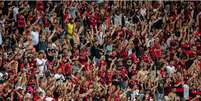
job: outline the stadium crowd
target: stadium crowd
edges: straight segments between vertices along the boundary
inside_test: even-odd
[[[201,99],[201,10],[201,2],[197,1],[116,1],[105,1],[101,0],[93,1],[35,1],[0,1],[0,101],[200,101]]]

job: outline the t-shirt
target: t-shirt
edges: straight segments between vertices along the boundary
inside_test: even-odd
[[[3,41],[1,31],[0,34],[0,45],[2,45]]]
[[[34,46],[38,44],[39,42],[39,32],[35,31],[31,31],[31,34],[32,42]]]
[[[201,32],[197,31],[193,33],[195,34],[194,35],[198,37],[201,36]]]
[[[68,13],[64,14],[63,18],[65,22],[68,22],[71,17],[72,16]]]
[[[44,10],[44,5],[42,1],[37,1],[36,4],[36,9],[41,12],[42,11]]]
[[[110,17],[108,15],[106,18],[105,16],[105,21],[107,29],[110,25]]]
[[[201,60],[198,64],[198,66],[201,70]]]
[[[62,75],[64,74],[55,74],[54,77],[56,80],[65,80],[64,76]]]
[[[47,97],[46,96],[45,101],[56,101],[51,97]]]
[[[151,61],[149,56],[145,55],[144,54],[141,58],[144,62],[149,63],[151,62],[149,61]]]
[[[25,20],[23,15],[19,14],[15,15],[17,16],[17,27],[20,28],[24,28],[25,26]]]
[[[142,8],[140,9],[140,13],[144,18],[146,14],[146,8]]]
[[[114,18],[114,24],[117,25],[122,25],[122,21],[121,23],[122,20],[122,17],[121,16],[123,15],[115,15]]]
[[[155,49],[154,52],[154,54],[156,58],[160,58],[161,56],[161,50],[159,49]]]
[[[38,67],[39,71],[39,75],[43,75],[43,74],[45,71],[46,61],[48,60],[44,59],[41,59],[37,58],[36,60],[36,64]]]
[[[101,45],[104,43],[104,36],[102,32],[100,32],[97,36],[98,43]]]
[[[170,66],[166,66],[167,72],[170,74],[174,73],[175,72],[176,72],[175,68],[176,67],[172,66],[168,65]]]
[[[69,35],[73,36],[74,34],[73,30],[75,26],[73,25],[75,24],[68,23],[67,26],[67,28],[66,28]]]
[[[92,46],[90,50],[92,58],[93,57],[100,58],[101,57],[100,54],[99,49],[97,47],[93,46]]]
[[[77,17],[76,16],[77,8],[75,7],[71,7],[70,9],[70,13],[73,18]]]
[[[136,96],[140,95],[139,94],[139,90],[136,90],[132,92],[131,97],[131,101],[135,101],[136,100]]]
[[[69,64],[61,64],[60,67],[61,67],[63,72],[65,72],[65,74],[70,74],[72,71],[72,66]]]
[[[189,99],[189,86],[186,84],[183,85],[184,91],[184,99],[187,100]]]
[[[13,10],[13,16],[15,20],[16,22],[17,20],[16,16],[18,13],[19,8],[18,7],[14,7]]]
[[[108,52],[112,52],[113,47],[112,43],[111,45],[107,45],[105,48],[105,52],[107,53]]]

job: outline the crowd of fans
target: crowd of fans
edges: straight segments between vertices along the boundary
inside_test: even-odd
[[[201,88],[201,2],[197,1],[186,2],[182,1],[115,1],[53,1],[1,1],[0,4],[0,101],[188,101],[201,101]]]

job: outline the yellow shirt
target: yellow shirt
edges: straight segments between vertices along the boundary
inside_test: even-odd
[[[66,30],[67,28],[67,33],[71,35],[72,37],[74,34],[74,30],[73,32],[74,28],[74,24],[68,23],[67,26]]]

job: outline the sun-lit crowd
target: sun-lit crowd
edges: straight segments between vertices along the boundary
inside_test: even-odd
[[[39,1],[41,0],[33,1],[22,0],[18,1],[0,1],[0,101],[200,101],[201,99],[201,2],[197,1],[116,1],[91,0],[75,1],[50,1]]]

